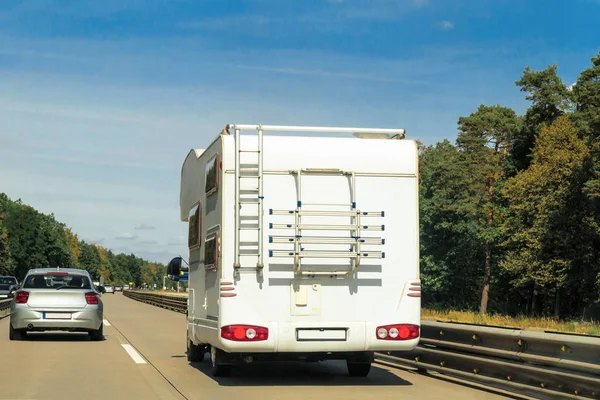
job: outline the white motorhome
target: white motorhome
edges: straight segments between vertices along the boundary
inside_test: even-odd
[[[350,376],[367,376],[376,351],[408,351],[417,346],[420,334],[421,287],[419,269],[418,155],[415,141],[406,139],[402,129],[329,128],[229,124],[206,149],[190,151],[181,168],[180,219],[188,224],[189,265],[183,267],[181,257],[174,258],[168,265],[168,276],[175,281],[188,270],[189,296],[187,318],[188,360],[199,361],[210,352],[214,376],[227,375],[232,365],[269,360],[346,360]],[[304,136],[292,135],[296,132],[305,132]]]

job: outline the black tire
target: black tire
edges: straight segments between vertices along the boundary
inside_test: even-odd
[[[371,363],[359,362],[347,362],[347,366],[348,370],[350,376],[355,377],[364,377],[368,376],[369,373],[371,368]]]
[[[231,371],[231,365],[223,364],[222,362],[223,354],[222,350],[216,348],[211,346],[211,350],[212,374],[215,377],[225,377],[230,375]]]
[[[205,352],[205,348],[202,346],[194,345],[192,341],[188,338],[187,341],[187,360],[190,362],[200,362],[204,360]]]
[[[20,330],[16,329],[13,328],[12,324],[9,323],[9,339],[12,341],[17,341],[24,340],[26,334],[24,330]]]
[[[103,332],[103,324],[101,324],[100,328],[97,330],[96,330],[89,332],[89,334],[91,338],[92,341],[101,341],[104,339]]]

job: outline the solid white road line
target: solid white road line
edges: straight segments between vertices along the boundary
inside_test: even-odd
[[[146,362],[136,350],[129,344],[122,344],[122,346],[127,352],[134,361],[135,363],[140,364],[146,364]]]
[[[106,326],[111,326],[111,324],[105,319],[103,319],[103,324]]]

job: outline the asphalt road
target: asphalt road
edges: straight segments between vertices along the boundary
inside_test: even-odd
[[[204,362],[190,363],[186,360],[185,315],[130,300],[119,293],[102,295],[105,306],[105,318],[111,326],[104,326],[105,341],[91,342],[86,334],[48,333],[29,334],[27,340],[20,342],[8,341],[9,318],[0,319],[0,399],[179,399],[209,399],[213,398],[254,400],[283,399],[325,399],[329,400],[368,399],[381,400],[402,398],[459,400],[504,399],[509,397],[470,386],[417,374],[410,370],[377,365],[367,378],[352,378],[348,376],[344,362],[306,363],[248,366],[234,370],[231,377],[215,379],[210,375],[210,364],[207,356]]]

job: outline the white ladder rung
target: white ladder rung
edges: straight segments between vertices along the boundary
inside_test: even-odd
[[[296,239],[294,236],[269,236],[269,243],[292,243],[296,240],[303,244],[346,244],[350,245],[358,243],[366,245],[385,245],[385,239],[378,237],[366,237],[362,238],[344,237],[335,237],[303,236]]]
[[[241,204],[259,204],[259,199],[255,198],[257,199],[245,198],[241,198],[238,203]]]
[[[259,189],[240,189],[240,194],[243,195],[255,195],[259,194]]]
[[[239,227],[240,230],[255,230],[255,231],[259,230],[259,225],[257,224],[240,224]]]
[[[382,231],[386,229],[384,225],[330,225],[302,224],[298,225],[294,224],[278,224],[270,223],[269,226],[270,229],[294,229],[297,227],[301,230],[350,230],[354,231],[358,229],[362,230],[377,231]]]
[[[355,204],[349,204],[351,203],[345,204],[325,203],[306,203],[302,202],[302,205],[305,206],[322,206],[341,207],[349,207],[354,208],[355,206]]]
[[[252,150],[248,149],[250,150],[239,150],[240,153],[260,153],[260,150],[256,149],[257,150]]]
[[[348,217],[360,215],[362,217],[384,217],[385,215],[384,211],[367,211],[351,211],[323,210],[307,210],[303,209],[299,210],[277,210],[269,209],[269,215],[291,215],[297,213],[302,216],[348,216]]]
[[[359,252],[347,251],[322,251],[314,250],[312,251],[300,251],[297,256],[301,258],[359,258],[357,257],[365,258],[380,259],[385,258],[385,252],[377,251],[363,251]],[[295,257],[296,255],[293,250],[269,250],[269,256],[281,258],[290,257]]]

